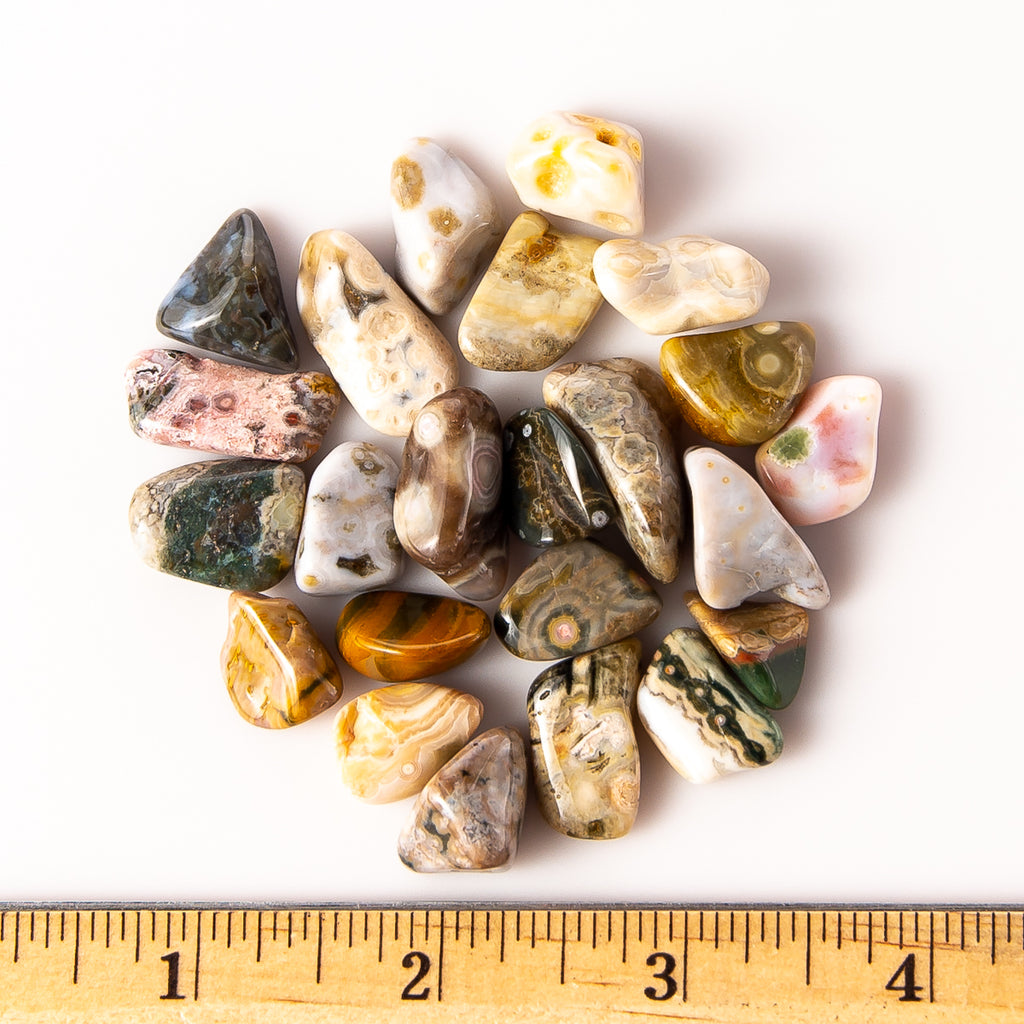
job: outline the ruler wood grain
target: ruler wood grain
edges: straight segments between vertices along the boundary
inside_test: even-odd
[[[294,1022],[405,1021],[570,1022],[649,1022],[671,1020],[731,1022],[1024,1022],[1024,907],[616,906],[367,906],[323,907],[0,905],[0,1022],[84,1022]]]

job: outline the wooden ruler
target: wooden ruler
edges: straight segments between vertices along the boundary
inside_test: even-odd
[[[632,906],[265,906],[0,906],[0,1022],[252,1022],[531,1022],[662,1022],[666,1020],[737,1022],[1024,1022],[1024,907]]]

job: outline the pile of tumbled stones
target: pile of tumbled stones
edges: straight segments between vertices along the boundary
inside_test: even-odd
[[[298,274],[298,307],[305,331],[332,374],[301,372],[270,239],[251,210],[234,212],[190,265],[160,307],[157,327],[171,338],[251,366],[162,349],[145,350],[129,364],[126,380],[132,428],[149,441],[225,456],[179,467],[141,484],[131,502],[130,525],[139,553],[155,569],[232,591],[221,667],[229,696],[244,719],[265,729],[296,725],[336,704],[343,688],[334,658],[292,601],[262,595],[294,569],[297,588],[311,595],[354,594],[337,620],[337,651],[357,672],[386,684],[342,705],[335,728],[342,778],[354,796],[373,803],[417,797],[399,841],[399,857],[417,872],[501,868],[514,858],[523,817],[528,759],[519,731],[497,727],[474,737],[483,709],[477,697],[425,680],[467,660],[491,635],[491,618],[476,605],[505,591],[510,532],[542,550],[505,592],[493,622],[498,640],[520,659],[557,660],[538,676],[527,694],[530,760],[543,817],[567,836],[605,840],[626,834],[637,812],[640,768],[631,707],[673,768],[693,783],[773,762],[783,745],[772,711],[791,703],[802,677],[809,613],[829,600],[827,581],[793,526],[825,522],[855,510],[869,494],[874,474],[880,387],[870,377],[838,376],[811,384],[815,344],[812,328],[800,322],[762,322],[706,333],[682,333],[756,317],[767,295],[769,273],[751,254],[709,237],[688,235],[654,244],[625,236],[603,241],[550,225],[545,213],[632,237],[643,232],[643,146],[634,128],[595,117],[553,112],[528,125],[511,149],[506,169],[526,211],[504,233],[493,195],[463,161],[427,138],[414,139],[393,163],[391,182],[398,285],[355,237],[334,229],[316,232],[304,244]],[[545,370],[567,354],[605,299],[643,332],[664,336],[659,372],[634,358],[561,363],[543,379],[543,406],[521,410],[504,425],[487,394],[458,384],[457,354],[429,317],[451,312],[485,267],[460,321],[458,347],[470,364],[497,372]],[[672,630],[641,677],[638,632],[658,616],[663,602],[649,580],[675,580],[687,506],[691,507],[695,588],[685,599],[697,627]],[[370,429],[405,440],[400,466],[373,440],[346,441],[324,456],[308,482],[296,464],[316,454],[343,394]],[[407,555],[434,572],[459,598],[393,590]],[[716,446],[675,449],[683,421],[717,446],[757,445],[756,479]],[[589,538],[617,521],[644,572]]]

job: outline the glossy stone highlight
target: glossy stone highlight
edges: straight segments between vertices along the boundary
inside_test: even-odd
[[[137,551],[149,566],[175,576],[233,590],[263,591],[281,582],[291,567],[298,538],[305,495],[305,479],[300,468],[257,460],[218,460],[185,465],[155,476],[136,488],[129,509],[130,528]]]
[[[305,372],[282,375],[197,357],[178,351],[151,348],[138,354],[127,366],[125,377],[131,427],[137,435],[158,444],[210,452],[231,457],[301,462],[316,454],[341,402],[341,393],[333,379],[323,373]]]
[[[510,652],[527,660],[545,660],[577,655],[626,638],[652,622],[661,610],[662,600],[645,579],[627,567],[622,559],[590,540],[580,540],[545,550],[524,570],[502,599],[495,617],[496,634]]]
[[[532,760],[540,807],[549,825],[572,838],[611,839],[627,834],[635,819],[639,799],[640,761],[632,724],[631,705],[637,689],[640,640],[632,638],[548,667],[532,684],[527,698]]]
[[[642,723],[673,769],[693,783],[706,783],[733,772],[770,764],[782,753],[782,733],[771,714],[750,698],[721,662],[708,640],[696,629],[679,628],[670,633],[659,647],[638,688],[637,709]]]
[[[284,728],[302,723],[334,705],[342,694],[342,678],[332,658],[301,611],[289,600],[245,592],[234,592],[229,597],[229,623],[227,636],[221,652],[221,669],[232,702],[241,716],[253,725],[271,729]]]
[[[815,337],[809,326],[798,322],[765,322],[732,330],[671,338],[662,345],[660,363],[662,374],[686,421],[703,436],[718,443],[733,445],[759,444],[783,428],[810,381],[814,363]]]
[[[191,263],[162,302],[157,313],[157,329],[164,335],[206,350],[277,370],[293,370],[298,364],[295,339],[287,316],[279,274],[271,243],[257,215],[248,209],[240,209],[230,216]]]
[[[369,803],[386,803],[412,796],[464,745],[479,725],[483,709],[479,700],[471,695],[431,683],[404,683],[377,689],[361,695],[340,708],[335,724],[336,744],[344,786],[355,796]]]
[[[419,795],[398,841],[398,854],[403,863],[417,872],[444,872],[462,870],[498,870],[508,867],[515,858],[525,808],[526,762],[523,742],[517,731],[507,728],[496,728],[477,736],[430,780]]]
[[[348,603],[338,619],[336,633],[338,648],[345,661],[362,674],[375,679],[398,682],[433,676],[463,663],[484,644],[491,632],[490,620],[485,612],[473,605],[452,598],[390,590],[359,595]]]

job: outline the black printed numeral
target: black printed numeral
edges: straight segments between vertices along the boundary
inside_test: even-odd
[[[646,960],[646,964],[652,967],[657,965],[659,961],[663,963],[662,970],[654,973],[653,977],[659,979],[664,982],[664,990],[660,991],[653,986],[645,986],[644,993],[649,1000],[664,1001],[669,999],[676,994],[678,986],[673,974],[676,966],[676,960],[671,954],[659,951],[651,954]]]
[[[407,953],[402,960],[402,966],[406,968],[416,967],[416,972],[413,977],[404,988],[401,995],[402,1000],[425,1000],[429,997],[430,987],[426,986],[415,992],[415,987],[421,982],[430,970],[431,962],[428,955],[420,951],[413,950]]]
[[[899,991],[903,993],[898,1001],[923,1001],[916,993],[922,990],[922,986],[915,985],[915,954],[910,952],[884,987],[888,991]],[[902,983],[898,982],[902,975]]]
[[[180,954],[176,951],[165,955],[160,959],[167,963],[167,989],[165,993],[160,996],[160,1000],[179,1000],[186,997],[178,992],[179,966]]]

